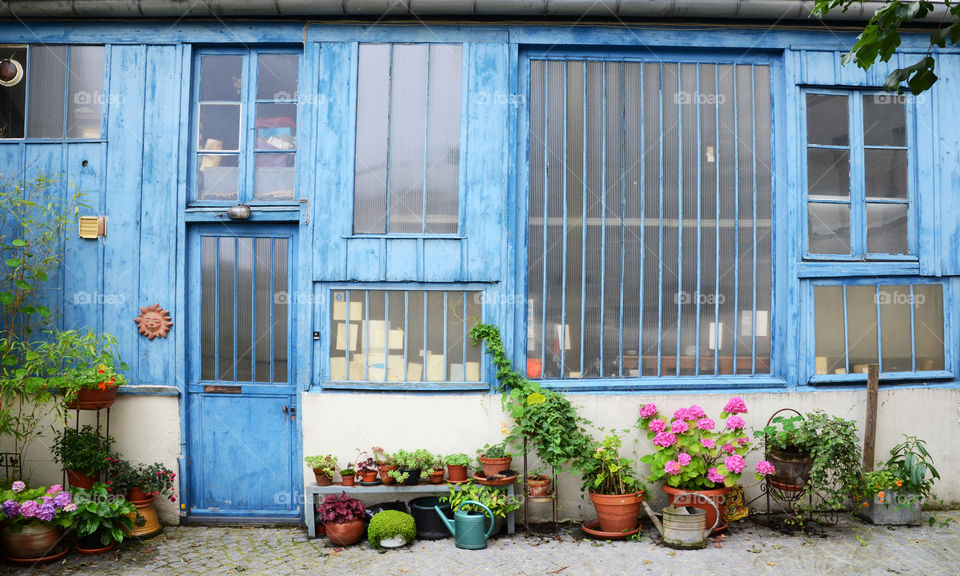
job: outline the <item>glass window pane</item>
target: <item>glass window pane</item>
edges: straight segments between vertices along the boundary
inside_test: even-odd
[[[389,211],[389,233],[417,233],[423,231],[423,198],[425,159],[427,58],[428,48],[424,45],[393,45],[394,56],[391,77],[391,107],[392,113],[390,122]]]
[[[228,155],[199,155],[198,185],[198,200],[233,200],[238,198],[238,155],[232,154]]]
[[[240,105],[201,104],[199,110],[199,128],[198,149],[208,151],[214,150],[239,151],[240,145],[240,119],[241,109]]]
[[[271,377],[272,340],[271,333],[273,326],[271,319],[273,296],[271,289],[271,238],[257,238],[255,245],[255,272],[254,276],[255,288],[255,356],[255,382],[271,382]]]
[[[620,377],[620,326],[622,261],[621,218],[623,207],[621,191],[624,181],[620,174],[623,161],[622,148],[622,102],[623,86],[621,80],[622,64],[615,62],[605,64],[605,76],[604,97],[606,102],[604,143],[606,154],[604,161],[605,178],[604,201],[604,219],[603,282],[604,290],[602,343],[603,347],[603,376]]]
[[[201,60],[200,97],[201,101],[240,101],[242,82],[242,69],[243,57],[239,55],[202,55]]]
[[[233,381],[235,377],[234,342],[235,328],[234,324],[235,314],[235,280],[236,242],[234,238],[222,237],[219,241],[219,269],[218,318],[219,322],[218,337],[218,363],[219,369],[218,380]]]
[[[256,139],[255,146],[257,150],[295,150],[297,144],[296,140],[297,132],[297,104],[263,104],[256,105]]]
[[[466,347],[465,370],[465,380],[472,382],[482,381],[482,346],[473,346],[469,340]],[[464,334],[468,335],[471,328],[479,322],[483,321],[482,314],[482,292],[467,292],[466,303],[467,306],[464,330]]]
[[[847,294],[847,331],[848,353],[851,373],[866,373],[869,365],[878,363],[878,357],[877,290],[876,286],[850,286],[846,288]]]
[[[593,256],[585,258],[583,274],[583,288],[587,296],[583,301],[584,329],[582,378],[601,377],[600,353],[601,341],[601,302],[603,223],[603,105],[603,63],[594,61],[586,63],[586,100],[584,104],[586,111],[586,161],[584,178],[586,198],[584,236],[583,240],[586,254]]]
[[[252,317],[254,312],[253,303],[254,238],[237,238],[237,336],[237,381],[248,382],[253,380],[252,365],[252,355],[254,343],[261,344],[253,332]]]
[[[808,197],[821,199],[825,198],[848,199],[850,194],[850,175],[849,152],[844,150],[813,148],[807,148],[807,179]]]
[[[914,323],[916,354],[916,370],[923,371],[943,370],[945,366],[944,361],[944,322],[942,284],[916,284],[914,288]]]
[[[70,61],[67,138],[99,138],[101,134],[104,70],[104,46],[71,46],[70,51]]]
[[[257,83],[257,98],[261,100],[294,101],[298,90],[298,54],[261,54],[258,58]]]
[[[386,228],[387,151],[390,102],[390,82],[391,52],[389,44],[360,44],[359,51],[357,100],[357,120],[354,177],[354,232],[359,234],[366,233],[384,233]]]
[[[464,292],[446,292],[446,324],[447,328],[446,337],[446,361],[448,380],[456,382],[465,381],[464,364],[464,335],[463,330]]]
[[[912,348],[910,324],[911,306],[911,296],[909,286],[887,285],[880,285],[877,297],[880,306],[881,326],[882,372],[907,372],[912,370]]]
[[[756,316],[753,320],[756,342],[756,373],[770,373],[771,331],[770,327],[772,300],[772,138],[770,79],[769,66],[756,66],[755,70],[756,120],[755,126],[757,131],[757,208],[756,223],[757,229],[757,295]]]
[[[338,381],[347,379],[346,367],[347,337],[346,331],[347,327],[347,300],[345,291],[332,291],[331,295],[330,350],[330,361],[329,380]],[[355,351],[351,350],[351,354]]]
[[[868,145],[906,146],[906,116],[903,96],[892,94],[868,94],[862,96],[863,108],[864,143]]]
[[[397,290],[387,291],[389,308],[388,329],[388,344],[389,354],[387,360],[387,380],[393,382],[403,381],[405,377],[404,373],[405,335],[405,292]]]
[[[808,206],[808,253],[813,254],[850,254],[850,206],[846,204],[826,204],[810,202]]]
[[[847,373],[844,334],[844,323],[843,286],[815,286],[814,291],[815,313],[815,350],[815,373],[819,375],[828,374],[843,374]]]
[[[0,138],[24,138],[25,125],[26,93],[27,82],[26,75],[28,70],[27,51],[26,47],[4,47],[2,54],[2,58],[8,58],[15,61],[21,65],[23,76],[18,84],[13,86],[0,88]]]
[[[370,381],[379,382],[386,380],[387,340],[385,298],[385,291],[375,290],[367,292],[368,305],[363,326],[363,340],[360,345],[364,350],[367,374],[366,379]]]
[[[909,206],[905,204],[883,204],[867,203],[867,248],[869,253],[876,254],[909,254],[908,233],[908,214]]]
[[[583,373],[581,362],[582,340],[581,320],[583,284],[584,201],[584,101],[585,62],[572,61],[567,63],[566,115],[567,119],[565,156],[561,153],[565,161],[565,182],[564,201],[566,206],[567,228],[565,269],[566,281],[563,305],[564,322],[555,329],[554,348],[559,350],[562,342],[564,351],[562,355],[562,377],[579,379]]]
[[[216,300],[217,296],[217,243],[216,238],[204,236],[201,241],[201,380],[214,380],[216,376],[216,356],[217,334],[216,330],[217,312]]]
[[[407,382],[414,382],[425,381],[424,373],[425,359],[424,351],[426,346],[424,327],[424,291],[410,291],[408,295],[407,312],[407,332],[406,336],[407,348]]]
[[[426,233],[456,233],[458,228],[459,202],[459,175],[462,49],[460,44],[440,44],[430,46],[428,109],[427,192]]]
[[[273,325],[274,332],[273,351],[273,381],[279,383],[288,382],[288,341],[287,329],[288,323],[288,241],[284,238],[275,238],[273,242]]]
[[[445,322],[446,314],[444,304],[444,293],[437,291],[427,291],[427,344],[425,356],[426,374],[426,381],[443,381],[447,379],[446,374],[445,350],[443,345],[445,334]]]
[[[864,151],[865,162],[866,194],[867,198],[879,198],[906,199],[908,190],[907,150],[868,149]]]
[[[32,138],[62,138],[64,134],[64,103],[67,59],[66,46],[46,46],[34,45],[30,50],[29,85],[29,113],[27,135]]]
[[[295,153],[274,154],[256,153],[255,168],[254,197],[259,200],[293,200],[295,192]]]
[[[527,260],[527,378],[540,378],[542,374],[543,331],[542,333],[544,288],[543,277],[545,262],[545,248],[543,238],[546,222],[544,216],[545,184],[546,100],[546,91],[544,86],[546,66],[544,60],[535,60],[530,62],[530,131],[531,137],[529,171],[528,251]]]
[[[817,94],[807,93],[806,98],[807,111],[806,109],[807,143],[812,144],[847,146],[849,141],[848,100],[847,96]]]

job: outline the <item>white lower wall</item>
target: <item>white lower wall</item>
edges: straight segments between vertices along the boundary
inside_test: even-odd
[[[160,462],[179,475],[178,459],[180,452],[180,423],[178,398],[174,396],[156,396],[120,394],[110,412],[110,435],[116,439],[115,448],[124,458],[134,464]],[[49,485],[62,482],[62,469],[51,459],[52,427],[65,425],[48,415],[38,428],[42,434],[29,445],[24,455],[23,475],[32,482],[44,485]],[[178,490],[176,503],[163,498],[156,498],[155,503],[161,523],[172,525],[179,524],[180,495]],[[80,411],[80,425],[96,423],[96,411]],[[69,411],[66,425],[75,426],[75,411]],[[106,410],[101,412],[101,429],[105,431]]]
[[[500,396],[492,394],[420,394],[304,393],[302,402],[304,455],[331,453],[339,457],[341,465],[354,461],[358,448],[368,451],[375,444],[390,450],[423,448],[444,454],[462,452],[472,455],[485,444],[502,440],[501,424],[508,421],[500,407]],[[905,433],[918,436],[926,440],[942,478],[934,492],[948,504],[960,504],[960,453],[954,440],[960,433],[960,390],[929,388],[888,388],[880,390],[876,458],[881,461]],[[679,407],[699,404],[715,419],[731,394],[696,393],[686,394],[624,394],[604,395],[582,393],[569,396],[584,417],[607,429],[631,429],[625,436],[625,446],[635,459],[653,450],[645,435],[634,428],[639,404],[653,401],[669,414]],[[837,391],[740,393],[748,405],[747,424],[754,429],[763,428],[772,413],[781,408],[789,407],[804,412],[820,409],[834,415],[854,420],[861,431],[865,420],[865,389]],[[561,517],[588,518],[593,515],[592,505],[581,497],[579,476],[567,472],[559,481]],[[749,498],[759,493],[752,475],[753,464],[761,457],[759,448],[748,457],[750,467],[742,479]],[[545,519],[550,515],[549,505],[537,505],[537,510],[531,509],[532,518]],[[313,482],[313,472],[304,466],[304,483]],[[650,495],[657,504],[663,499],[656,488]],[[512,467],[521,470],[523,461],[517,458]],[[641,463],[637,468],[646,474],[647,470]]]

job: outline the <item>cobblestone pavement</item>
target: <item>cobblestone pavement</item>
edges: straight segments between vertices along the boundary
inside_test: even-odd
[[[457,550],[452,539],[416,542],[407,548],[381,553],[363,544],[344,549],[332,547],[325,538],[308,539],[304,531],[292,528],[208,527],[167,527],[162,535],[143,542],[126,542],[113,554],[91,557],[72,554],[59,563],[30,569],[1,566],[0,573],[43,575],[84,575],[109,576],[150,574],[177,575],[345,575],[496,574],[500,576],[523,575],[612,575],[659,574],[708,576],[713,575],[892,575],[919,576],[960,573],[960,510],[938,514],[940,519],[952,518],[950,525],[915,528],[872,526],[844,516],[836,527],[816,528],[820,535],[786,536],[749,521],[729,527],[727,536],[711,539],[705,550],[678,551],[660,546],[654,529],[644,523],[645,534],[639,541],[607,542],[584,539],[578,528],[563,529],[560,540],[519,535],[491,540],[486,551]]]

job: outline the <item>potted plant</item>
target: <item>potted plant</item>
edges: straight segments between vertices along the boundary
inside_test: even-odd
[[[161,463],[131,465],[129,462],[113,458],[108,483],[112,492],[122,495],[135,506],[136,510],[127,515],[133,523],[132,528],[123,528],[126,535],[141,538],[147,538],[158,534],[162,529],[154,504],[154,497],[159,496],[166,497],[171,501],[176,502],[174,483],[176,474]]]
[[[328,494],[317,508],[325,527],[327,536],[332,543],[341,546],[348,546],[359,542],[363,537],[365,528],[363,520],[365,513],[364,505],[360,500],[350,497],[345,492],[340,495]]]
[[[647,478],[652,482],[663,480],[662,489],[668,496],[670,505],[678,503],[703,509],[706,513],[706,526],[712,526],[718,522],[716,529],[723,530],[727,524],[723,517],[726,497],[730,487],[736,484],[746,467],[745,456],[750,448],[750,438],[745,429],[745,422],[740,415],[747,412],[747,406],[741,398],[733,397],[724,406],[718,423],[708,416],[703,408],[695,405],[676,410],[671,418],[663,416],[654,403],[641,405],[637,424],[653,442],[655,452],[642,457],[641,462],[650,465],[651,472]],[[759,479],[771,472],[770,464],[764,460],[757,464],[756,474]],[[709,504],[706,499],[712,500],[717,508]],[[722,514],[717,518],[717,509]]]
[[[108,466],[112,457],[111,447],[114,441],[113,437],[103,437],[91,425],[85,425],[78,430],[69,427],[56,430],[52,450],[53,459],[65,469],[70,486],[88,489],[98,480],[101,474]]]
[[[440,456],[434,455],[432,457],[432,461],[428,462],[421,474],[422,476],[426,475],[428,482],[432,484],[442,484],[445,473],[445,469]]]
[[[491,445],[486,443],[484,447],[478,450],[478,461],[481,466],[483,475],[486,477],[495,476],[505,470],[509,470],[512,460],[512,454],[507,450],[506,441]]]
[[[391,471],[396,470],[397,466],[396,460],[394,456],[387,452],[381,447],[374,446],[372,449],[380,475],[381,480],[386,486],[395,482],[395,477],[390,475]]]
[[[554,495],[551,488],[552,484],[552,478],[544,473],[543,469],[537,468],[530,472],[526,478],[527,492],[527,496],[531,498],[550,498]]]
[[[97,483],[89,490],[79,488],[73,489],[73,500],[77,506],[74,516],[74,529],[79,539],[77,551],[86,554],[95,554],[105,552],[111,549],[124,538],[124,529],[133,530],[131,514],[136,512],[135,505],[121,496],[111,493],[108,484]]]
[[[607,436],[579,459],[574,465],[580,470],[583,480],[583,487],[588,491],[597,513],[602,532],[618,533],[631,532],[637,529],[639,522],[639,510],[642,502],[644,487],[633,469],[633,462],[621,456],[618,451],[622,446],[622,439],[615,434]]]
[[[41,563],[56,560],[67,553],[66,546],[58,551],[57,547],[62,538],[63,529],[72,525],[77,505],[73,502],[71,494],[58,485],[28,489],[23,481],[14,481],[9,489],[0,492],[0,508],[3,527],[0,533],[0,544],[6,557],[31,563]]]
[[[114,403],[118,387],[126,383],[126,378],[117,370],[125,370],[129,368],[120,358],[117,351],[117,340],[112,334],[87,331],[66,330],[56,332],[55,339],[46,349],[49,353],[49,361],[54,370],[60,373],[49,380],[63,395],[69,409],[96,410],[109,407]]]
[[[338,471],[337,460],[333,455],[315,455],[305,457],[304,460],[307,466],[313,469],[315,476],[317,486],[327,486],[332,485],[334,474]]]
[[[493,534],[497,534],[502,528],[503,521],[509,513],[518,510],[522,502],[516,497],[509,496],[504,490],[494,487],[478,484],[470,481],[465,484],[457,487],[450,487],[448,496],[439,498],[443,502],[448,502],[452,512],[461,509],[473,512],[485,513],[481,507],[471,504],[463,504],[468,501],[478,502],[490,509],[494,516],[494,527]]]
[[[904,441],[893,447],[890,452],[890,458],[876,470],[864,473],[856,491],[861,506],[860,513],[873,524],[904,525],[920,525],[922,503],[930,495],[934,482],[941,477],[933,464],[933,460],[923,440],[915,436],[904,435]],[[931,526],[936,521],[931,517]]]
[[[443,461],[447,467],[448,477],[448,481],[453,483],[466,481],[468,478],[468,468],[471,459],[467,454],[459,453],[444,456]]]
[[[374,483],[377,479],[379,472],[379,468],[375,458],[368,456],[365,452],[358,450],[358,455],[355,464],[356,472],[361,478],[361,482],[366,483]]]
[[[389,472],[389,475],[399,483],[410,485],[415,485],[419,482],[423,468],[432,460],[432,455],[428,452],[424,450],[406,451],[401,449],[394,454],[397,469]]]
[[[368,542],[374,547],[395,548],[405,545],[415,539],[417,531],[415,521],[411,515],[404,512],[393,510],[384,510],[372,516],[367,531]]]
[[[341,470],[340,473],[343,486],[354,486],[356,471],[353,469],[352,464],[348,464],[347,468]]]

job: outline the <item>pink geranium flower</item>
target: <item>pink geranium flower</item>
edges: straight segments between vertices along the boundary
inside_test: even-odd
[[[662,419],[658,418],[652,420],[649,424],[649,428],[651,432],[658,433],[663,432],[666,428],[666,422]]]
[[[639,411],[641,418],[646,418],[651,417],[657,413],[657,406],[653,403],[641,405]]]
[[[739,397],[733,397],[728,401],[723,410],[725,412],[729,414],[734,414],[747,413],[747,408],[745,402]]]

